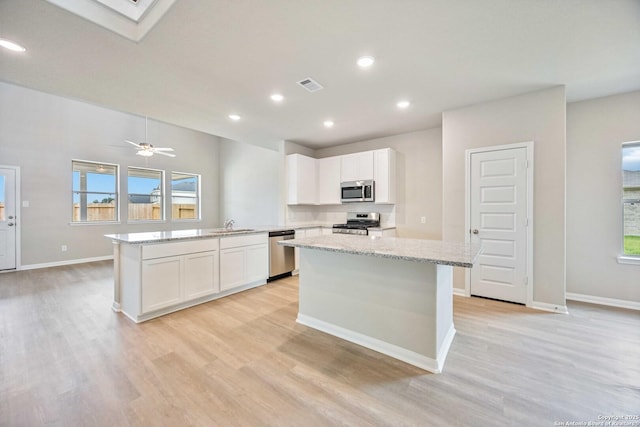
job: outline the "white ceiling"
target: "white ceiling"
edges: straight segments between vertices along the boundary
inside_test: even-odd
[[[27,53],[0,52],[0,80],[149,117],[216,135],[260,145],[288,139],[312,147],[326,146],[440,126],[442,111],[558,85],[566,85],[568,102],[640,89],[640,0],[631,0],[225,0],[178,0],[140,42],[132,41],[43,0],[1,0],[0,5],[0,36],[24,44]],[[324,90],[311,94],[295,83],[309,76],[324,86]],[[354,61],[364,54],[377,58],[370,70],[359,69]],[[395,103],[404,97],[413,103],[407,111],[398,110]],[[287,98],[277,106],[268,97],[276,90]],[[326,130],[321,123],[331,117],[336,125]],[[231,112],[243,116],[237,123],[227,119]]]

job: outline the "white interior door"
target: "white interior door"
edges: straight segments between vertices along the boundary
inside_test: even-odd
[[[470,294],[518,303],[527,303],[527,286],[528,278],[527,265],[528,213],[527,149],[523,147],[492,151],[476,152],[471,154],[470,167],[470,242],[482,243],[482,251],[478,261],[470,271]]]
[[[14,169],[4,168],[0,168],[0,270],[16,269],[16,231],[17,227],[16,208],[16,173]]]

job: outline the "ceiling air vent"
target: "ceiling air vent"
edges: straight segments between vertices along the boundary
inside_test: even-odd
[[[323,86],[322,86],[311,78],[306,78],[302,80],[297,82],[300,85],[310,92],[314,92],[323,89]]]

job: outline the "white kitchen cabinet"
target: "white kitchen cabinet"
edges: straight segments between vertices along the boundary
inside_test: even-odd
[[[186,255],[185,254],[183,263],[184,267],[184,299],[189,300],[210,295],[219,291],[219,282],[218,278],[219,270],[219,256],[218,251],[209,251]]]
[[[219,292],[218,277],[219,268],[218,259],[219,239],[202,239],[200,240],[152,244],[140,246],[125,246],[126,252],[123,275],[128,284],[124,293],[123,310],[130,317],[137,321],[144,315],[212,295]],[[136,295],[135,290],[138,286],[140,290]]]
[[[327,205],[340,204],[340,183],[346,181],[375,180],[375,203],[384,204],[396,204],[396,152],[392,148],[381,149],[319,159],[313,158],[299,154],[292,154],[287,156],[288,205]]]
[[[259,281],[266,281],[269,275],[269,248],[267,243],[263,245],[254,245],[246,248],[246,277],[245,279],[247,283],[251,283]]]
[[[178,256],[174,256],[143,260],[142,265],[142,313],[147,313],[187,301],[217,293],[218,257],[217,251],[208,251]]]
[[[234,288],[245,284],[246,256],[246,250],[243,246],[238,248],[222,249],[220,252],[220,262],[221,266],[220,273],[220,287],[222,291]]]
[[[397,235],[396,230],[397,229],[393,228],[392,229],[372,230],[368,230],[368,235],[371,237],[396,237]]]
[[[315,227],[313,228],[309,228],[305,230],[305,237],[316,237],[321,235],[322,233],[322,228],[320,227]]]
[[[375,191],[375,203],[386,204],[394,204],[396,201],[396,154],[395,150],[388,148],[373,151],[374,159],[374,171]]]
[[[341,181],[373,180],[374,178],[374,155],[373,151],[355,153],[341,156]]]
[[[299,154],[291,154],[286,157],[287,171],[288,193],[287,203],[291,205],[312,205],[317,203],[317,182],[316,159]]]
[[[341,159],[339,155],[334,157],[323,158],[317,160],[317,170],[318,174],[317,187],[317,195],[318,193],[317,203],[321,205],[337,204],[341,204],[340,196],[341,168]]]
[[[224,291],[243,286],[265,283],[268,277],[269,271],[268,236],[267,232],[259,234],[221,238],[220,245],[220,289]]]
[[[181,283],[182,285],[182,256],[175,256],[142,261],[142,303],[141,312],[146,313],[180,303],[182,300]]]

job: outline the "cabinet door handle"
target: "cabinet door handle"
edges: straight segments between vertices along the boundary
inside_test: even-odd
[[[479,231],[478,229],[474,229],[473,228],[472,233],[477,235],[478,233],[479,235]]]

